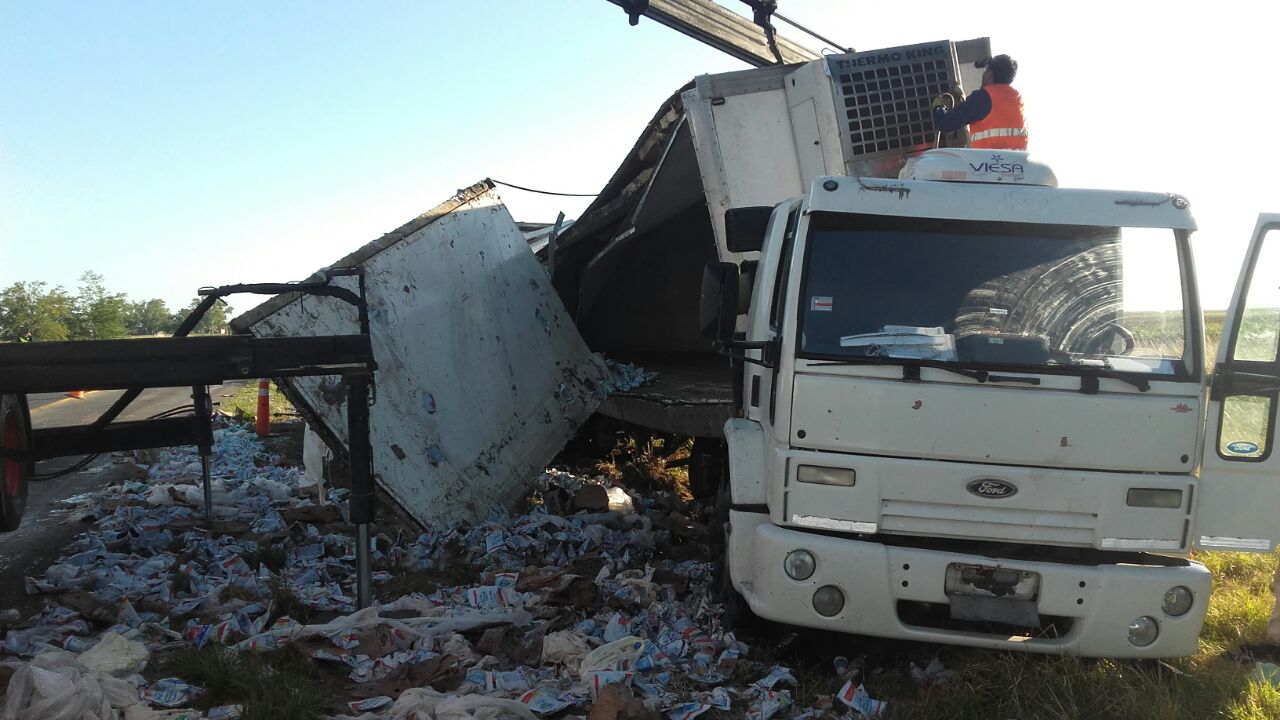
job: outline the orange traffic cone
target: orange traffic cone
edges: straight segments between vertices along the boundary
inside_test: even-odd
[[[74,391],[70,391],[64,394],[68,397],[75,398],[84,398],[86,394],[86,391],[80,390],[76,390]]]
[[[270,380],[266,379],[261,379],[258,386],[258,390],[255,427],[256,433],[259,437],[265,437],[269,436],[269,425],[270,413],[269,402]]]

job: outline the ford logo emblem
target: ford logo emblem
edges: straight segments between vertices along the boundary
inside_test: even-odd
[[[1246,441],[1237,441],[1229,443],[1226,447],[1228,451],[1234,454],[1247,455],[1257,453],[1260,449],[1258,445],[1254,443]]]
[[[1003,480],[991,478],[981,478],[967,482],[966,489],[972,494],[980,497],[997,499],[1010,497],[1018,493],[1018,488],[1011,483]]]

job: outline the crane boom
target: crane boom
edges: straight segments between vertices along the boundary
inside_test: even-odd
[[[792,41],[775,34],[774,39],[778,53],[776,58],[771,48],[765,28],[708,0],[608,0],[626,11],[635,25],[641,15],[667,26],[756,67],[778,64],[779,58],[782,63],[797,63],[817,59],[821,55]]]

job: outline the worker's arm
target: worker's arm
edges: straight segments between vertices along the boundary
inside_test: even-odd
[[[933,115],[936,129],[942,132],[949,132],[958,130],[969,124],[982,119],[990,113],[992,106],[990,95],[983,88],[974,92],[966,99],[958,104],[950,111],[940,108],[934,108]]]

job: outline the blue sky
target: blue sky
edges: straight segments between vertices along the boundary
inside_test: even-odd
[[[181,305],[202,285],[299,279],[486,176],[559,191],[594,192],[603,185],[661,101],[696,74],[745,68],[743,64],[651,22],[629,28],[622,11],[604,0],[491,0],[468,3],[422,2],[136,2],[120,3],[8,2],[0,9],[0,287],[18,280],[43,280],[73,289],[81,271],[100,271],[111,289]],[[1178,192],[1189,196],[1203,231],[1196,244],[1206,307],[1223,307],[1257,212],[1280,209],[1274,176],[1280,160],[1269,125],[1280,112],[1267,68],[1279,12],[1273,7],[1182,2],[1031,4],[995,18],[944,3],[913,3],[913,23],[887,4],[781,0],[782,12],[858,49],[986,35],[1022,64],[1017,85],[1027,101],[1034,152],[1055,167],[1064,185]],[[587,202],[502,191],[516,219],[551,220],[559,209],[573,217]],[[820,44],[789,30],[787,34],[817,49]]]

